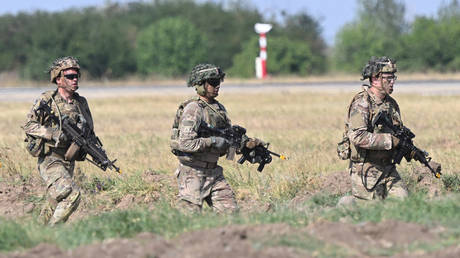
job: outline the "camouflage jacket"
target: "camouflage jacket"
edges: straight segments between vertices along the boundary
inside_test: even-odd
[[[219,153],[210,147],[211,143],[210,136],[213,136],[204,131],[202,125],[205,123],[212,127],[221,129],[231,127],[231,122],[227,115],[225,107],[217,101],[213,103],[206,103],[202,100],[197,100],[189,103],[185,106],[179,124],[179,143],[178,150],[188,155],[178,157],[184,159],[189,162],[198,161],[213,162],[217,162],[218,158],[225,153]]]
[[[351,144],[351,160],[357,162],[372,161],[382,161],[386,162],[390,160],[393,153],[391,136],[392,130],[386,126],[379,124],[375,124],[374,119],[379,112],[387,112],[390,120],[396,126],[402,126],[402,122],[399,107],[396,101],[388,95],[382,100],[378,99],[367,87],[363,87],[363,91],[359,92],[353,99],[349,109],[346,124],[348,130],[348,134]]]
[[[70,140],[63,142],[59,142],[57,146],[55,142],[52,138],[52,132],[55,130],[59,130],[59,123],[56,123],[49,118],[49,116],[41,112],[37,112],[37,109],[41,101],[45,101],[51,108],[54,115],[63,117],[66,116],[74,123],[80,127],[85,126],[93,132],[93,119],[87,102],[85,98],[74,93],[73,101],[70,103],[63,99],[57,91],[48,91],[43,93],[35,102],[27,116],[27,119],[25,123],[22,127],[26,134],[36,137],[42,138],[46,140],[45,144],[45,148],[49,148],[44,152],[48,152],[50,147],[52,149],[66,150],[71,144]]]

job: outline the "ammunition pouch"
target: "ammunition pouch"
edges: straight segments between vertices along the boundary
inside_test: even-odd
[[[43,138],[31,136],[32,135],[26,135],[26,137],[24,141],[25,142],[26,148],[30,155],[34,156],[32,157],[37,157],[45,155],[44,154],[44,146],[45,141]]]
[[[350,141],[346,133],[346,131],[343,135],[343,139],[337,144],[337,153],[339,158],[343,160],[347,160],[350,159],[351,155]]]
[[[86,156],[86,152],[85,154],[78,145],[74,142],[69,146],[64,156],[65,160],[71,162],[76,160],[77,161],[84,161]]]

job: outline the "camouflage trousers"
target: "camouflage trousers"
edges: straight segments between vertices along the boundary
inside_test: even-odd
[[[202,207],[204,201],[218,213],[225,213],[236,212],[238,209],[234,192],[223,176],[223,171],[222,167],[218,166],[212,169],[198,168],[180,164],[175,173],[177,179],[179,191],[178,198],[178,204],[179,208],[186,211],[197,212],[201,211]]]
[[[408,193],[406,187],[401,178],[394,165],[392,164],[381,165],[370,163],[356,163],[352,162],[351,169],[352,195],[358,200],[369,200],[378,199],[382,200],[388,197],[403,198],[407,197]]]
[[[47,198],[47,202],[45,206],[42,210],[41,215],[44,224],[54,225],[54,224],[67,221],[70,215],[75,211],[79,204],[80,200],[80,190],[73,179],[74,162],[68,162],[57,156],[52,154],[38,159],[38,168],[41,176],[47,186],[47,190],[46,194]]]

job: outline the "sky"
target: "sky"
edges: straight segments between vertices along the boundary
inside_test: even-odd
[[[321,26],[324,38],[329,45],[333,44],[335,35],[343,25],[353,20],[357,10],[357,4],[356,0],[244,0],[257,8],[268,17],[279,15],[281,11],[285,11],[290,14],[294,14],[301,11],[305,11],[319,21]],[[79,8],[89,6],[102,6],[109,2],[117,2],[122,3],[135,2],[140,0],[47,0],[20,0],[16,1],[6,0],[1,0],[0,7],[0,15],[7,14],[15,14],[20,11],[31,12],[36,10],[59,11],[71,8]],[[435,16],[439,7],[448,3],[450,0],[403,0],[406,6],[406,20],[411,21],[417,16]],[[227,0],[212,0],[215,2],[222,2]],[[143,2],[151,2],[145,0]],[[201,0],[201,2],[208,0]]]

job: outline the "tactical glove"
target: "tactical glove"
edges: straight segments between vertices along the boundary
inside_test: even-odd
[[[81,114],[79,114],[77,120],[77,127],[81,130],[83,131],[87,124],[87,122],[83,115]]]
[[[219,151],[226,151],[230,145],[228,140],[222,137],[211,136],[211,147]]]
[[[399,138],[392,135],[391,137],[392,141],[392,147],[395,148],[399,145],[400,140]]]

